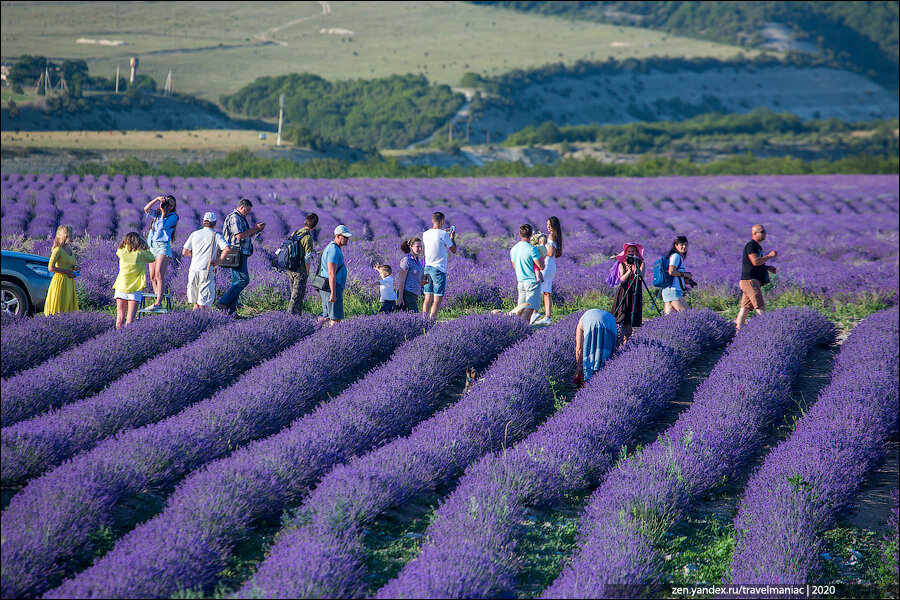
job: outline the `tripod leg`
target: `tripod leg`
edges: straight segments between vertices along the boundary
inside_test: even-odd
[[[642,276],[638,275],[641,282],[647,290],[648,294],[649,294],[654,307],[660,316],[662,316],[662,312],[659,308],[653,295]]]

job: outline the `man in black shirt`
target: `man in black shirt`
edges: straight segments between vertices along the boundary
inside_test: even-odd
[[[761,225],[757,224],[752,227],[752,239],[744,247],[742,257],[742,269],[740,287],[742,294],[739,312],[736,319],[736,326],[739,330],[752,308],[759,314],[764,313],[765,305],[761,287],[769,281],[769,272],[775,273],[777,268],[764,265],[769,259],[777,257],[777,252],[773,250],[764,256],[760,243],[766,239],[766,229]]]

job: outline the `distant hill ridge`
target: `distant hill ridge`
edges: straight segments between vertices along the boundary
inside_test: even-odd
[[[524,1],[475,1],[474,4],[489,5],[521,11],[562,16],[568,18],[657,29],[674,34],[760,49],[765,48],[770,41],[765,34],[766,27],[774,23],[785,27],[795,40],[814,45],[819,53],[833,66],[851,70],[872,79],[893,90],[897,90],[900,42],[900,4],[896,1],[733,1],[705,0],[701,1],[552,1],[546,2]]]

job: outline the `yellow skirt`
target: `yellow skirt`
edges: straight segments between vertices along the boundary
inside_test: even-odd
[[[59,273],[54,273],[47,295],[44,308],[44,314],[47,316],[58,313],[72,312],[78,310],[78,303],[75,291],[75,281],[71,278]]]

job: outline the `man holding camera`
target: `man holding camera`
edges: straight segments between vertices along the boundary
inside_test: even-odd
[[[240,246],[240,261],[238,266],[232,269],[232,278],[231,285],[224,295],[218,301],[215,308],[234,314],[237,306],[239,295],[249,283],[248,258],[253,252],[252,237],[265,229],[265,223],[260,223],[250,228],[247,218],[252,210],[252,201],[242,198],[239,202],[238,207],[226,218],[223,230],[223,235],[230,246]]]
[[[740,283],[742,294],[739,312],[736,319],[736,328],[740,329],[752,308],[758,314],[762,314],[766,308],[762,292],[762,286],[769,282],[769,273],[776,273],[776,268],[765,264],[769,260],[779,256],[774,250],[764,255],[760,243],[766,239],[766,230],[760,223],[752,226],[752,239],[745,245],[742,255],[742,271]]]

